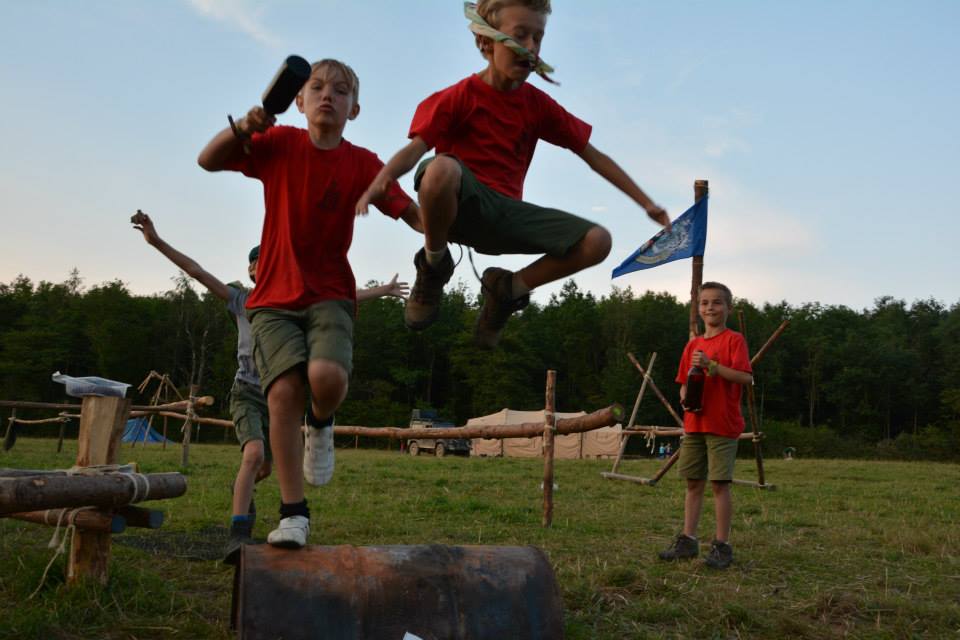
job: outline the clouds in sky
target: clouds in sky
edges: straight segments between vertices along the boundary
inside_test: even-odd
[[[265,11],[265,6],[255,6],[247,0],[187,0],[188,6],[201,15],[226,25],[249,36],[259,43],[271,48],[278,48],[282,43],[281,39],[265,26],[263,18]]]

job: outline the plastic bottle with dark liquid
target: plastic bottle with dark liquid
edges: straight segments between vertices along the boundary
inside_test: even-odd
[[[686,385],[686,391],[683,406],[686,411],[694,413],[702,411],[703,390],[706,374],[703,368],[694,365],[689,369]]]

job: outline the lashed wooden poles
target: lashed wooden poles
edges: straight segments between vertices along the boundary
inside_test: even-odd
[[[462,438],[466,439],[479,438],[493,439],[535,437],[542,435],[544,427],[542,422],[507,425],[480,425],[449,428],[443,430],[443,438]],[[556,435],[585,432],[614,425],[622,420],[625,414],[622,405],[614,404],[605,408],[577,417],[556,419]],[[403,440],[422,438],[437,438],[437,429],[386,427],[334,426],[334,434],[340,436],[355,435]]]
[[[78,410],[82,408],[82,404],[72,403],[50,403],[27,401],[0,400],[0,408],[43,409],[68,410]],[[143,405],[130,405],[130,411],[141,411],[146,413],[168,411],[184,411],[191,400],[181,400],[157,406]],[[212,406],[215,400],[213,396],[202,396],[193,398],[193,406]]]
[[[163,499],[179,497],[186,492],[186,479],[181,473],[163,473],[135,475],[124,473],[110,473],[99,475],[52,475],[40,476],[0,477],[0,515],[11,513],[66,507],[94,506],[101,507],[117,507],[129,504],[134,501]]]
[[[192,421],[197,417],[194,410],[196,395],[199,391],[198,385],[192,384],[190,390],[186,412],[186,420],[183,427],[183,435],[181,457],[181,466],[185,468],[188,464],[189,450],[192,432]]]
[[[546,381],[543,438],[544,471],[543,486],[543,510],[542,527],[550,527],[552,523],[553,507],[554,461],[555,413],[555,393],[556,371],[548,369]]]
[[[619,452],[615,460],[611,473],[616,473],[626,449],[629,440],[630,434],[629,430],[634,426],[639,407],[645,392],[648,382],[649,376],[645,375],[640,388],[630,417],[627,426],[621,436],[621,444]],[[657,353],[653,352],[647,366],[647,372],[651,371],[657,357]]]
[[[677,414],[668,400],[664,396],[648,373],[638,361],[633,354],[628,352],[627,356],[644,378],[645,380],[649,380],[650,387],[681,429],[684,427],[683,419]]]
[[[14,519],[52,526],[65,526],[73,525],[80,530],[108,534],[122,533],[126,528],[127,522],[123,516],[99,510],[86,508],[60,508],[26,512],[12,513],[5,516]]]

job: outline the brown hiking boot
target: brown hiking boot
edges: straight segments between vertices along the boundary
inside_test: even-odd
[[[658,556],[661,560],[670,561],[695,558],[699,553],[699,542],[695,539],[680,532],[675,538],[670,547],[658,553]]]
[[[438,317],[444,286],[452,276],[455,266],[448,250],[439,266],[431,267],[427,262],[424,248],[415,255],[414,263],[417,270],[417,277],[406,304],[404,312],[404,320],[407,327],[416,330],[422,330],[431,325]]]
[[[528,294],[515,299],[512,294],[512,284],[513,272],[503,269],[492,267],[485,270],[481,279],[483,297],[484,301],[478,317],[475,332],[475,336],[478,346],[491,349],[496,346],[507,321],[512,314],[528,306],[530,298]]]

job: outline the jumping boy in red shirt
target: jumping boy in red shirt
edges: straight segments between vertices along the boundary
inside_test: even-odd
[[[688,342],[682,356],[676,380],[680,385],[681,402],[686,408],[688,371],[695,365],[706,371],[700,411],[684,411],[684,436],[681,442],[678,471],[687,482],[684,506],[684,531],[676,537],[671,547],[659,553],[662,560],[676,560],[693,558],[699,554],[699,543],[696,536],[707,479],[711,481],[716,515],[716,534],[705,563],[712,568],[725,569],[733,562],[733,552],[729,541],[732,513],[731,485],[739,440],[745,424],[740,408],[742,385],[752,384],[752,370],[746,342],[741,334],[726,327],[726,321],[732,309],[732,295],[729,288],[717,282],[706,282],[700,288],[698,309],[705,326],[705,333]]]
[[[198,163],[208,171],[233,170],[263,181],[266,211],[262,235],[257,284],[246,304],[254,337],[254,357],[269,409],[270,437],[281,495],[280,524],[268,537],[269,544],[297,549],[306,544],[309,534],[309,512],[304,494],[304,477],[316,485],[326,481],[332,468],[332,425],[334,412],[346,396],[352,364],[353,323],[356,300],[355,280],[347,256],[354,230],[354,204],[383,165],[374,153],[345,141],[342,135],[347,122],[359,115],[359,81],[351,68],[342,62],[328,59],[312,64],[312,74],[295,101],[307,121],[308,129],[280,126],[260,107],[252,108],[245,117],[218,133],[199,154]],[[382,212],[394,218],[403,218],[413,229],[420,229],[416,205],[394,184],[372,201]],[[308,391],[311,403],[306,415],[309,431],[304,454],[300,426]]]
[[[429,149],[436,148],[436,155],[420,163],[415,175],[426,245],[414,258],[418,275],[405,309],[405,323],[412,329],[424,329],[436,320],[443,289],[455,269],[447,247],[448,241],[464,244],[486,254],[546,254],[516,273],[495,267],[485,270],[481,280],[484,300],[476,329],[478,343],[486,348],[495,346],[510,315],[527,306],[532,288],[563,278],[602,261],[610,252],[611,236],[605,228],[568,213],[522,202],[522,186],[539,139],[573,150],[595,171],[644,208],[650,217],[664,226],[671,224],[667,213],[650,199],[615,162],[590,144],[591,126],[567,112],[550,97],[525,81],[533,70],[545,77],[551,69],[538,56],[550,9],[550,0],[480,0],[479,5],[465,4],[477,47],[487,62],[487,68],[429,97],[418,105],[409,133],[410,142],[389,161],[356,205],[358,213],[365,213],[369,203],[384,195],[397,178],[411,170]]]

